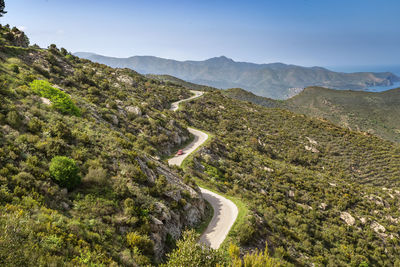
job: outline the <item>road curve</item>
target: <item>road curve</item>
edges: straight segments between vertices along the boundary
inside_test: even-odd
[[[218,249],[228,234],[236,219],[238,214],[238,210],[235,204],[231,201],[215,193],[200,187],[204,199],[210,203],[214,210],[213,217],[207,228],[200,237],[200,242],[209,246],[214,249]],[[188,127],[189,132],[193,134],[195,138],[192,142],[183,149],[183,154],[172,158],[167,161],[171,165],[176,165],[180,166],[185,158],[193,152],[208,139],[208,135],[201,131]],[[175,102],[171,104],[171,110],[177,111],[180,103],[202,96],[205,92],[196,91],[192,90],[193,96],[189,98]]]
[[[205,93],[201,91],[189,90],[195,95],[189,98],[178,101],[172,103],[171,106],[170,110],[175,111],[177,111],[179,107],[179,104],[183,102],[189,101],[193,99],[197,98],[203,95]]]

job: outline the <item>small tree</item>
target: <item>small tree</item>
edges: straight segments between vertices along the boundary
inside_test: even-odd
[[[1,17],[8,12],[4,11],[5,7],[5,3],[4,0],[0,0],[0,17]]]
[[[62,187],[67,187],[65,188],[71,189],[75,188],[80,182],[81,178],[78,173],[79,173],[79,169],[76,164],[74,160],[67,157],[61,156],[55,156],[51,161],[49,170],[52,177],[54,181]]]

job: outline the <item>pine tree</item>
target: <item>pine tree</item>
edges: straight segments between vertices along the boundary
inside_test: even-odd
[[[4,11],[5,7],[5,2],[4,0],[0,0],[0,17],[1,17],[8,12]]]

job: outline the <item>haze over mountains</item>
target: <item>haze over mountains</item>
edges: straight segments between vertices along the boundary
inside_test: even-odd
[[[127,58],[121,58],[107,57],[91,53],[79,52],[74,55],[113,67],[133,69],[143,74],[168,74],[190,82],[211,86],[224,89],[237,87],[245,89],[257,95],[278,99],[284,99],[293,96],[307,86],[321,86],[336,89],[364,90],[372,86],[380,86],[391,85],[395,82],[400,81],[400,78],[390,72],[374,73],[369,72],[349,73],[334,72],[321,67],[305,67],[280,63],[258,64],[243,62],[236,62],[231,59],[224,56],[212,58],[202,61],[179,61],[149,56],[135,56]]]

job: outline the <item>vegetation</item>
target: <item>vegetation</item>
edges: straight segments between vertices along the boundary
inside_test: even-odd
[[[224,94],[237,100],[247,101],[267,107],[282,108],[317,118],[328,120],[345,128],[377,135],[383,138],[391,141],[400,142],[400,115],[400,110],[398,104],[400,100],[400,89],[395,89],[379,93],[355,91],[336,90],[318,87],[309,87],[299,94],[285,101],[278,101],[271,99],[258,96],[241,89],[230,89],[224,92]]]
[[[31,89],[37,94],[45,98],[47,98],[51,101],[54,108],[60,111],[65,114],[75,115],[76,116],[80,116],[81,112],[72,101],[68,95],[62,91],[51,86],[49,82],[41,80],[34,80],[30,85]]]
[[[171,170],[155,158],[167,155],[177,146],[189,138],[189,133],[182,124],[172,119],[165,110],[174,101],[192,95],[186,88],[148,79],[130,70],[114,69],[72,56],[65,50],[52,45],[46,51],[35,47],[23,47],[26,43],[22,32],[4,25],[0,29],[0,155],[0,265],[8,266],[81,265],[87,266],[132,265],[154,264],[161,261],[185,227],[195,227],[203,215],[202,200],[194,187],[186,185],[179,174]],[[183,210],[181,204],[186,203],[191,208]]]
[[[5,8],[5,2],[4,0],[0,0],[0,17],[1,17],[6,13],[8,13],[4,10]]]
[[[81,178],[79,175],[79,169],[76,164],[74,160],[67,157],[61,156],[55,156],[51,161],[49,169],[51,175],[54,180],[59,186],[64,187],[71,189],[75,188],[80,182]]]
[[[0,265],[37,266],[51,265],[92,266],[141,266],[163,264],[167,266],[289,266],[293,265],[366,266],[393,266],[399,263],[400,146],[368,134],[357,133],[326,122],[278,108],[267,108],[226,97],[220,91],[212,90],[200,98],[184,104],[179,112],[168,111],[171,102],[191,96],[187,86],[148,78],[128,69],[116,69],[78,58],[51,44],[47,50],[30,45],[23,32],[2,25],[0,34]],[[185,228],[195,229],[205,218],[204,204],[195,181],[222,192],[238,203],[241,212],[226,245],[219,251],[199,245],[193,230],[184,233]],[[166,157],[190,139],[187,124],[208,131],[213,137],[185,161],[184,168],[170,168],[158,159]]]
[[[220,191],[242,199],[250,209],[250,216],[246,218],[247,223],[233,239],[243,249],[262,249],[268,240],[268,248],[273,257],[281,259],[285,264],[304,265],[309,264],[338,266],[367,264],[371,266],[397,264],[400,246],[398,239],[397,219],[400,215],[397,208],[399,204],[400,166],[400,146],[376,137],[350,131],[320,120],[312,119],[280,109],[267,108],[225,97],[221,91],[207,94],[193,102],[185,103],[180,113],[175,114],[178,119],[184,120],[189,124],[212,133],[215,137],[194,156],[191,162],[186,163],[185,169],[187,174],[212,185]]]

